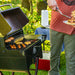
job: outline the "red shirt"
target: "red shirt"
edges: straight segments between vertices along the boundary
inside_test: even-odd
[[[52,11],[51,18],[50,28],[56,31],[64,33],[71,35],[71,34],[75,34],[75,28],[73,26],[65,24],[65,23],[62,22],[64,21],[70,19],[63,16],[58,12],[56,11]],[[71,13],[74,9],[75,11],[75,5],[71,6],[66,5],[63,1],[62,3],[61,0],[56,0],[59,8],[62,12],[64,14],[68,16],[71,16]]]

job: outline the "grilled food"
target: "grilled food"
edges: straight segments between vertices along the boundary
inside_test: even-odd
[[[14,49],[16,49],[16,47],[17,46],[13,45]]]
[[[13,45],[10,45],[11,49],[14,49]]]
[[[31,42],[30,41],[26,41],[26,42],[23,43],[27,45],[31,44]]]
[[[23,37],[21,37],[16,39],[15,39],[14,43],[15,43],[19,42],[23,40]]]
[[[71,14],[71,19],[68,20],[68,23],[74,24],[75,22],[75,9]]]
[[[7,39],[14,40],[14,37],[10,37]]]
[[[25,48],[27,46],[24,44],[22,44],[23,48]]]
[[[13,45],[10,45],[11,49],[16,49],[16,47],[13,43]]]
[[[19,44],[17,45],[20,50],[21,46],[21,45]]]
[[[16,42],[16,44],[23,44],[23,42]]]
[[[11,42],[11,40],[10,39],[6,39],[5,42],[6,43]]]
[[[5,40],[6,44],[7,42],[11,42],[11,40],[14,40],[14,37],[11,37]]]

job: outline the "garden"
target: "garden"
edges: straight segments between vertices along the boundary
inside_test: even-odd
[[[47,9],[49,13],[49,23],[51,19],[51,11],[47,5],[47,3],[46,5],[47,0],[0,0],[0,5],[7,4],[12,4],[12,6],[13,8],[18,7],[20,7],[24,13],[25,13],[29,20],[29,24],[28,22],[23,28],[24,35],[25,34],[35,34],[35,31],[38,27],[42,27],[41,22],[41,10],[43,9]],[[65,52],[63,52],[65,51],[61,52],[60,61],[60,75],[66,75],[66,70],[65,61],[66,63],[65,56]],[[46,40],[44,43],[45,51],[43,48],[43,44],[41,44],[42,46],[42,50],[46,52],[49,52],[50,50],[50,40]],[[42,70],[38,70],[38,75],[44,74],[42,75],[48,75],[48,71]],[[6,10],[12,8],[9,6],[3,6],[5,7],[0,7],[0,11]],[[15,72],[15,75],[27,75],[27,73],[17,72]],[[11,75],[12,73],[13,72],[3,71],[3,74],[6,75]],[[33,63],[30,67],[31,69],[35,69],[35,65]],[[31,70],[31,74],[34,75],[35,71]]]

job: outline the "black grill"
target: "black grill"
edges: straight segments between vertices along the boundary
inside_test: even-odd
[[[42,57],[42,52],[41,43],[45,41],[46,36],[44,35],[29,35],[29,34],[27,35],[23,34],[23,30],[22,27],[26,25],[28,22],[29,21],[25,14],[23,13],[19,7],[15,7],[17,8],[13,8],[6,10],[0,12],[0,34],[1,32],[0,39],[0,69],[1,71],[5,70],[6,72],[6,70],[13,71],[13,75],[14,75],[14,71],[27,71],[29,75],[31,75],[29,71],[29,68],[31,64],[35,63],[37,57],[37,65],[35,75],[37,75],[38,65],[39,56],[41,59]],[[38,38],[43,38],[42,40]]]

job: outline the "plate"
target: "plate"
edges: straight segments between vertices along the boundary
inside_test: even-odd
[[[63,23],[70,25],[75,25],[75,23],[70,23],[67,21],[63,21]]]

